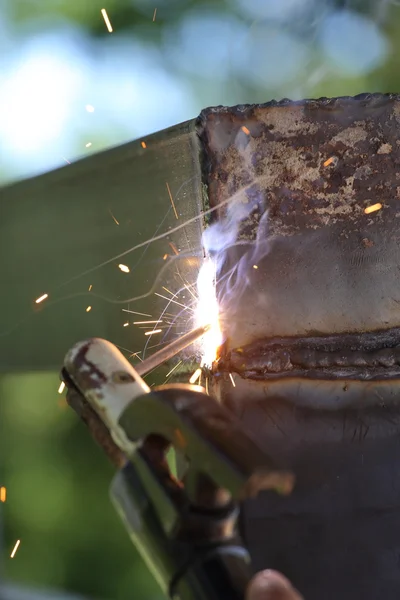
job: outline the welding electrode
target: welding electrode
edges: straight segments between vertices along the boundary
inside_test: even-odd
[[[135,370],[140,376],[144,375],[173,357],[202,336],[210,329],[211,325],[206,325],[195,329],[180,337],[161,350],[158,351],[148,358],[139,364],[135,366]]]

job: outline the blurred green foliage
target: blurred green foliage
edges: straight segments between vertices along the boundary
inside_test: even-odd
[[[135,589],[135,596],[145,599],[160,598],[160,592],[148,574],[111,504],[108,495],[108,488],[114,471],[101,451],[94,443],[84,426],[58,393],[59,380],[56,373],[32,373],[4,376],[0,379],[1,459],[1,484],[7,486],[7,502],[3,505],[4,547],[4,576],[22,583],[40,587],[49,586],[105,598],[128,598]],[[17,539],[22,540],[13,560],[8,557]]]

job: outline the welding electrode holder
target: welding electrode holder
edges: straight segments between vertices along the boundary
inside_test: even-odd
[[[86,423],[97,441],[119,469],[111,485],[111,498],[140,554],[165,593],[175,600],[243,600],[252,572],[249,554],[236,530],[240,500],[254,496],[263,488],[289,494],[293,485],[293,475],[277,468],[268,456],[255,444],[237,419],[199,386],[181,384],[162,386],[151,391],[129,363],[111,343],[93,338],[76,346],[66,357],[62,377],[67,386],[67,401]],[[188,461],[185,474],[179,479],[171,473],[166,454],[171,446]]]

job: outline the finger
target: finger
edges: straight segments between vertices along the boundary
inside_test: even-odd
[[[294,589],[288,579],[278,572],[271,570],[266,570],[257,574],[252,580],[247,591],[246,600],[303,600],[301,595]]]

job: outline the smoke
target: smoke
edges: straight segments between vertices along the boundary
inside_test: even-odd
[[[387,0],[287,0],[236,0],[237,8],[244,18],[253,19],[237,67],[245,79],[255,85],[262,83],[270,89],[282,90],[277,99],[286,93],[288,84],[297,92],[293,95],[307,98],[314,85],[330,77],[364,77],[384,64],[390,52],[390,45],[384,30],[392,3]],[[231,197],[204,231],[202,241],[207,260],[198,277],[198,293],[204,300],[207,296],[214,307],[214,296],[218,302],[220,322],[224,320],[224,309],[233,303],[238,303],[245,290],[254,282],[257,265],[270,250],[273,241],[268,231],[269,216],[266,193],[257,186],[260,173],[256,174],[248,150],[243,145],[243,132],[239,131],[235,142],[236,150],[240,156],[240,178],[248,183]]]
[[[221,214],[203,231],[202,242],[206,257],[198,276],[197,285],[202,317],[212,313],[214,319],[218,309],[220,324],[224,317],[224,310],[230,302],[238,302],[244,292],[251,283],[251,275],[257,267],[257,263],[269,252],[270,244],[268,233],[268,212],[265,197],[265,192],[260,189],[256,182],[257,177],[251,160],[251,156],[243,146],[243,133],[240,129],[235,141],[236,150],[240,153],[246,180],[251,182],[236,192],[224,204]],[[210,345],[210,336],[202,353],[206,364],[212,362],[217,348]],[[219,345],[224,341],[220,332],[219,337],[214,333],[214,340],[219,340]]]

